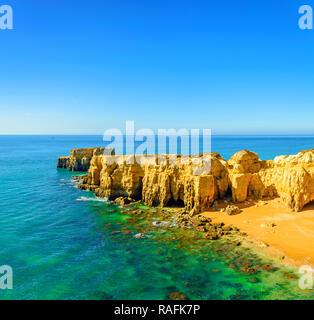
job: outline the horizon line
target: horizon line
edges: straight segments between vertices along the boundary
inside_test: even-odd
[[[314,136],[314,133],[218,133],[216,134],[211,134],[211,136]],[[61,134],[55,133],[43,134],[39,133],[29,134],[22,134],[16,133],[18,134],[1,134],[0,132],[0,136],[104,136],[104,134]],[[123,134],[121,135],[125,136],[127,135]],[[158,134],[154,134],[155,137]],[[170,135],[165,135],[168,136]]]

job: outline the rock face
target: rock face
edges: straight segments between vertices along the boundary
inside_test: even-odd
[[[120,197],[124,197],[142,201],[151,206],[166,206],[171,205],[184,206],[192,215],[207,209],[218,199],[223,199],[230,193],[234,202],[242,202],[248,199],[260,200],[265,198],[280,197],[285,204],[293,211],[299,211],[308,203],[314,200],[314,149],[301,152],[297,155],[276,157],[273,161],[261,161],[256,153],[246,150],[240,151],[233,155],[229,161],[224,160],[218,153],[204,154],[204,158],[211,162],[211,170],[204,175],[195,175],[193,171],[193,165],[190,158],[179,155],[175,164],[171,162],[171,155],[153,156],[140,156],[136,159],[132,156],[114,155],[113,149],[96,148],[72,150],[70,157],[58,158],[58,167],[76,171],[88,171],[88,175],[84,177],[80,188],[95,191],[96,195],[113,200]]]
[[[294,211],[300,211],[308,203],[314,200],[314,149],[306,151],[303,151],[296,155],[292,156],[277,157],[274,161],[275,165],[275,172],[273,176],[275,186],[279,195],[288,206]]]
[[[105,154],[103,153],[111,154],[114,152],[113,149],[109,148],[85,148],[81,149],[75,149],[71,150],[70,155],[69,157],[62,157],[58,158],[57,168],[62,168],[67,169],[70,171],[88,171],[90,167],[90,163],[94,155]]]
[[[292,156],[283,156],[277,157],[272,161],[263,161],[259,160],[257,154],[245,150],[234,154],[228,163],[228,168],[232,192],[233,200],[241,202],[249,198],[256,199],[261,199],[269,197],[280,197],[284,204],[286,204],[291,210],[296,212],[302,210],[306,204],[314,200],[314,148]]]
[[[57,164],[57,168],[60,168],[67,169],[69,165],[69,161],[70,157],[59,157],[58,160]]]
[[[89,172],[87,176],[83,178],[83,182],[80,187],[87,190],[94,190],[96,195],[113,200],[119,197],[129,197],[137,200],[141,200],[150,206],[159,206],[163,207],[171,204],[184,206],[190,211],[197,213],[207,208],[212,204],[214,200],[225,195],[228,189],[228,172],[225,166],[224,167],[215,155],[211,160],[211,171],[206,175],[198,176],[192,175],[192,165],[184,159],[179,156],[177,164],[171,164],[170,156],[166,156],[160,161],[155,164],[155,156],[151,158],[143,156],[138,158],[136,162],[131,156],[124,156],[118,155],[113,157],[101,155],[95,155],[91,160]]]

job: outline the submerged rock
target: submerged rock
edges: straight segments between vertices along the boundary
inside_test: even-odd
[[[267,271],[273,271],[271,272],[276,271],[280,268],[278,268],[270,265],[263,265],[262,268],[262,270]]]
[[[143,239],[148,237],[143,233],[139,233],[135,235],[134,234],[134,238],[139,239]]]
[[[298,279],[298,276],[297,275],[293,273],[283,272],[283,276],[287,279],[289,280],[294,279]]]
[[[182,294],[184,293],[178,292],[173,292],[169,294],[169,298],[172,300],[185,300],[187,299],[186,295]]]
[[[259,273],[258,272],[258,270],[249,266],[250,265],[247,265],[243,266],[240,270],[240,272],[248,275],[253,274]]]
[[[168,221],[155,221],[151,224],[155,227],[166,227],[170,225],[172,223]]]

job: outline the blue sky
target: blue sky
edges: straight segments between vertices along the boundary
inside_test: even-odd
[[[240,1],[162,0],[105,0],[101,1],[61,0],[0,0],[0,4],[12,5],[14,12],[14,30],[0,30],[0,112],[0,134],[102,134],[104,130],[112,127],[123,128],[126,120],[134,120],[137,128],[211,128],[215,134],[314,134],[314,30],[301,31],[298,27],[298,7],[304,4],[314,5],[314,0],[293,1],[287,0]]]

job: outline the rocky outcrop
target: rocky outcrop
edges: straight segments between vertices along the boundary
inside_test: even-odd
[[[70,157],[59,157],[57,163],[57,168],[67,169],[69,166],[69,161]]]
[[[75,149],[71,150],[70,155],[69,157],[62,157],[58,158],[57,168],[62,168],[67,169],[70,171],[88,171],[90,167],[90,163],[93,157],[94,156],[102,154],[112,154],[114,153],[113,149],[109,148],[82,148],[78,149]]]
[[[91,161],[88,175],[83,178],[83,183],[79,186],[83,189],[95,191],[96,195],[107,198],[111,200],[121,197],[129,197],[137,200],[141,200],[150,206],[159,206],[163,207],[171,204],[185,206],[188,210],[196,213],[206,209],[212,204],[214,200],[224,196],[228,189],[228,172],[226,168],[215,155],[211,159],[211,171],[206,175],[196,176],[192,174],[192,167],[191,160],[186,161],[187,157],[178,157],[177,164],[171,164],[170,156],[164,156],[161,162],[157,157],[151,158],[144,156],[133,160],[131,156],[124,156],[118,155],[113,157],[100,155],[95,155]]]
[[[182,206],[192,215],[206,210],[218,199],[223,199],[231,193],[233,202],[242,202],[248,199],[258,200],[271,197],[280,197],[285,204],[293,211],[299,211],[308,203],[314,200],[314,149],[302,152],[294,156],[280,156],[271,161],[261,161],[256,153],[246,150],[240,151],[233,155],[229,161],[224,160],[218,153],[203,154],[203,158],[211,163],[211,170],[202,175],[195,175],[193,170],[194,166],[189,157],[177,156],[177,162],[172,164],[172,155],[152,156],[138,156],[135,160],[133,156],[114,155],[113,149],[108,150],[101,148],[71,150],[71,156],[58,159],[58,167],[76,171],[88,171],[79,187],[86,190],[94,190],[97,196],[105,197],[111,200],[121,197],[144,201],[148,206],[167,206],[171,205]]]
[[[269,181],[270,171],[272,171],[272,180],[278,194],[285,203],[294,211],[298,211],[302,210],[304,206],[314,200],[314,149],[306,151],[303,151],[296,155],[292,156],[283,156],[275,158],[273,168],[271,167],[265,172],[264,185]]]
[[[260,161],[257,154],[246,150],[236,153],[228,162],[228,169],[232,191],[233,200],[239,202],[244,201],[249,198],[256,199],[261,199],[269,197],[280,197],[283,203],[287,205],[291,210],[296,212],[302,210],[306,204],[314,200],[314,149],[300,152],[299,154],[291,156],[283,156],[277,157],[272,161]]]

